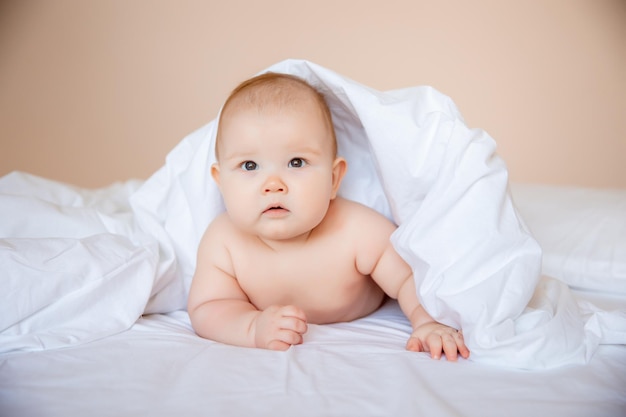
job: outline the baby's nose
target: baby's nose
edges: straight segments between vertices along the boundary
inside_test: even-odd
[[[272,193],[276,192],[281,193],[287,192],[287,188],[283,181],[279,177],[275,176],[270,176],[267,180],[264,185],[264,193]]]

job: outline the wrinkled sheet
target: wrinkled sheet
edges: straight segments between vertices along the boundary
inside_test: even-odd
[[[133,416],[169,417],[246,416],[351,417],[387,416],[406,417],[425,416],[448,417],[624,417],[626,409],[626,346],[602,345],[588,364],[567,366],[547,371],[521,371],[464,360],[455,363],[431,360],[427,354],[404,351],[404,347],[410,326],[395,302],[389,301],[374,314],[352,322],[310,327],[303,344],[282,352],[228,346],[195,336],[185,312],[144,316],[128,331],[90,343],[65,349],[0,355],[0,415],[61,417],[74,416],[104,417]]]
[[[541,250],[517,213],[509,194],[506,166],[496,153],[495,141],[484,131],[467,127],[452,100],[429,87],[417,87],[385,92],[376,91],[309,62],[288,60],[267,69],[301,76],[321,90],[328,100],[337,133],[339,153],[348,159],[349,169],[339,194],[374,208],[400,225],[392,237],[393,245],[413,268],[421,302],[435,319],[464,330],[466,341],[472,352],[472,360],[504,366],[532,369],[587,362],[603,339],[626,344],[619,332],[626,323],[622,314],[605,313],[602,320],[592,320],[596,313],[579,305],[564,282],[541,276]],[[81,191],[69,190],[67,202],[36,197],[38,192],[15,192],[21,186],[5,185],[14,192],[2,194],[0,237],[26,237],[23,229],[33,232],[35,238],[58,237],[80,239],[104,232],[121,236],[128,251],[147,250],[150,267],[126,275],[133,288],[105,294],[112,312],[117,312],[123,302],[135,306],[120,320],[104,314],[96,318],[86,314],[76,321],[96,335],[105,323],[117,320],[119,331],[131,325],[141,305],[146,313],[163,313],[185,308],[186,295],[195,266],[196,249],[207,224],[224,209],[219,192],[210,177],[216,126],[215,120],[186,137],[168,156],[165,165],[140,187],[127,192],[130,205],[113,211],[97,196],[81,197]],[[7,261],[13,284],[27,265]],[[72,320],[66,315],[57,315],[59,327]],[[22,349],[39,349],[47,347],[32,343]],[[13,319],[13,329],[22,321],[18,312]],[[97,299],[99,291],[92,291],[86,297]],[[7,297],[2,303],[16,302]]]
[[[16,171],[0,179],[0,352],[60,348],[92,341],[129,329],[144,312],[154,289],[155,273],[158,263],[158,241],[133,229],[134,220],[128,203],[128,196],[138,188],[139,182],[131,181],[98,190],[86,190]]]

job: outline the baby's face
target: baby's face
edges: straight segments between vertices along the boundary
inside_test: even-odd
[[[319,224],[325,216],[331,199],[335,197],[343,171],[338,165],[345,164],[344,160],[335,158],[331,133],[324,123],[319,109],[312,103],[301,103],[295,108],[266,109],[261,112],[255,108],[238,109],[222,120],[219,147],[219,162],[213,166],[212,173],[220,188],[230,218],[240,229],[258,236],[265,240],[289,240],[307,236],[309,231]]]

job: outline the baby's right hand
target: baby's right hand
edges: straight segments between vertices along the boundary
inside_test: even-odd
[[[254,324],[255,328],[255,341],[256,347],[274,350],[287,350],[291,345],[300,344],[304,341],[302,336],[307,330],[307,321],[304,312],[299,308],[292,305],[286,306],[271,306],[263,311],[257,316]]]

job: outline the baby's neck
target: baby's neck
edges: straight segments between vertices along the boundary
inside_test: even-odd
[[[286,239],[269,239],[258,236],[259,241],[272,250],[276,252],[282,252],[296,249],[304,247],[307,243],[311,235],[312,231],[309,231],[305,233],[292,238]]]

